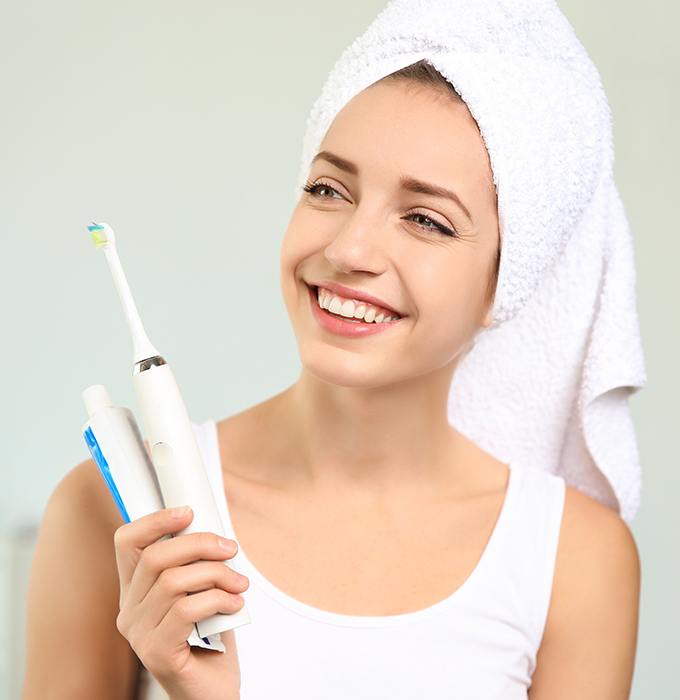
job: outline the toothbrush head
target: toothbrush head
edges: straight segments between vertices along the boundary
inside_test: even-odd
[[[133,343],[133,362],[136,366],[137,362],[160,355],[159,353],[149,340],[144,329],[119,258],[115,242],[114,230],[106,223],[92,221],[87,227],[97,248],[102,249],[111,272],[116,289],[120,298],[128,325],[131,332]]]
[[[101,248],[115,243],[115,235],[113,230],[107,223],[98,223],[93,221],[88,227],[88,229],[97,248]]]

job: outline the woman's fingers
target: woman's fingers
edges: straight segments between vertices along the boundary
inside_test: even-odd
[[[180,677],[182,672],[181,664],[186,663],[186,640],[194,629],[195,623],[217,613],[233,613],[242,608],[245,602],[241,595],[233,594],[217,588],[187,595],[174,602],[157,626],[144,635],[145,647],[142,651],[145,666],[155,675],[169,674],[176,679]]]
[[[226,592],[237,596],[247,590],[249,583],[248,579],[232,569],[224,562],[201,561],[191,565],[168,568],[161,572],[157,579],[141,602],[147,611],[147,620],[150,627],[156,627],[165,616],[172,605],[188,593],[195,593],[216,587]]]
[[[128,603],[132,606],[136,605],[143,600],[163,571],[202,560],[218,560],[223,562],[227,559],[233,557],[236,551],[236,543],[232,540],[226,540],[230,545],[229,549],[224,549],[221,544],[224,539],[214,533],[206,532],[197,532],[156,542],[148,546],[140,555],[127,591]]]
[[[114,542],[120,585],[121,602],[125,597],[136,567],[145,548],[156,542],[161,538],[180,531],[186,527],[193,518],[193,513],[190,508],[185,513],[177,513],[177,509],[164,509],[154,512],[123,525],[116,530],[114,536]]]

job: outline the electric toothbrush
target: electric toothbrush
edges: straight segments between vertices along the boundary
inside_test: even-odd
[[[204,531],[213,532],[224,536],[223,526],[189,416],[170,366],[150,341],[144,329],[117,252],[114,231],[108,224],[92,222],[88,227],[95,245],[103,250],[122,304],[133,341],[133,385],[141,412],[151,459],[165,508],[188,504],[195,514],[190,524],[175,536]],[[252,622],[245,605],[235,613],[218,613],[196,623],[197,634],[202,638]]]

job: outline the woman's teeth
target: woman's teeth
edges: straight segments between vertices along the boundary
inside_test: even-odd
[[[385,310],[374,306],[365,302],[356,302],[339,296],[321,288],[317,288],[317,301],[320,307],[332,314],[341,316],[356,322],[375,323],[389,322],[401,318],[399,315],[391,315]]]

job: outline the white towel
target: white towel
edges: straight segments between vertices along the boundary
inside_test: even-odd
[[[564,15],[552,0],[392,0],[338,58],[308,116],[296,193],[297,198],[309,172],[311,161],[335,115],[355,95],[387,74],[425,58],[454,85],[476,120],[489,153],[497,192],[502,251],[492,325],[478,334],[475,345],[455,371],[449,399],[449,419],[455,427],[499,460],[538,467],[562,476],[567,483],[616,510],[629,524],[639,507],[641,485],[639,456],[627,398],[647,382],[636,307],[634,254],[630,229],[613,177],[613,137],[610,108],[598,72]]]

